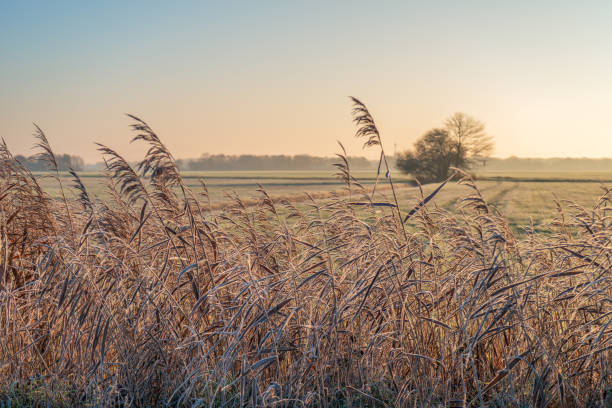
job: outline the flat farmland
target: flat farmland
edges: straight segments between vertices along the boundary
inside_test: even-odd
[[[558,213],[557,201],[564,207],[572,203],[588,208],[593,206],[605,186],[612,187],[612,173],[600,172],[568,173],[541,173],[515,172],[499,173],[489,172],[476,175],[476,183],[486,201],[501,212],[515,231],[521,232],[523,228],[531,225],[537,230],[547,230],[546,226]],[[326,200],[346,193],[345,185],[335,176],[333,170],[317,171],[262,171],[184,172],[182,176],[188,186],[205,200],[203,184],[205,185],[213,207],[219,209],[233,197],[238,196],[248,204],[262,196],[257,190],[261,187],[274,199],[286,199],[299,206],[306,206],[309,199],[306,193],[319,200]],[[408,211],[436,188],[437,184],[422,185],[422,193],[409,176],[396,173],[393,175],[400,208],[404,211]],[[451,181],[428,204],[429,208],[440,208],[451,211],[456,210],[461,199],[473,192],[466,186]],[[90,195],[99,198],[105,198],[109,195],[105,175],[100,172],[84,172],[79,174]],[[36,176],[44,190],[54,198],[61,197],[57,180],[39,172]],[[372,191],[376,182],[376,173],[372,171],[354,171],[353,175],[367,191]],[[380,176],[376,190],[376,200],[392,202],[392,196],[388,180]],[[61,176],[62,184],[69,195],[76,195],[70,175],[64,172]],[[359,201],[362,194],[353,193],[353,201]]]

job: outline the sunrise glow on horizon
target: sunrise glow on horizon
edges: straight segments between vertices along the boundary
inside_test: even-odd
[[[101,142],[123,153],[129,160],[140,158],[141,146],[130,144],[129,112],[149,122],[177,158],[195,158],[203,154],[304,154],[332,156],[340,139],[350,155],[376,157],[379,152],[362,150],[362,141],[355,140],[349,95],[359,97],[371,110],[389,149],[407,150],[417,138],[455,112],[465,112],[484,122],[496,141],[495,157],[612,157],[612,119],[610,97],[612,90],[612,3],[603,0],[579,3],[560,1],[495,3],[483,1],[391,2],[143,2],[36,2],[1,1],[0,9],[0,134],[14,154],[31,154],[33,121],[44,129],[56,152],[75,154],[92,163],[101,159],[93,142]]]

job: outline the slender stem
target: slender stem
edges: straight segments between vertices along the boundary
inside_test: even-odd
[[[398,220],[402,228],[403,235],[406,242],[408,241],[407,235],[401,214],[399,204],[394,186],[392,179],[391,172],[387,160],[386,154],[385,154],[382,142],[379,134],[378,138],[382,154],[387,172],[389,178],[389,182],[391,186],[392,193],[394,198]]]

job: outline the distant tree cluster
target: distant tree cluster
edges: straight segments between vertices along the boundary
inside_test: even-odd
[[[483,123],[463,113],[456,113],[445,121],[444,127],[432,129],[416,141],[413,149],[399,154],[396,161],[396,167],[406,173],[411,174],[422,183],[441,181],[449,177],[452,167],[468,169],[479,163],[484,163],[493,151],[494,144],[491,137],[485,131],[485,127]]]
[[[612,172],[612,158],[519,158],[514,156],[506,158],[490,158],[487,162],[483,169],[487,171],[504,172],[511,172],[515,171],[526,172]]]
[[[261,170],[320,170],[331,169],[337,158],[320,157],[305,155],[297,155],[293,156],[285,155],[229,155],[219,154],[213,155],[205,154],[197,159],[188,159],[178,160],[178,165],[183,170],[198,171],[209,170],[207,171],[240,170],[248,171]],[[368,169],[372,168],[370,161],[364,157],[348,157],[352,169]]]
[[[85,165],[84,160],[78,156],[66,154],[55,155],[59,171],[65,171],[71,168],[77,171],[82,171]],[[27,157],[22,155],[18,155],[14,157],[17,160],[28,169],[31,171],[45,171],[49,170],[48,164],[45,161],[41,160],[35,155]]]

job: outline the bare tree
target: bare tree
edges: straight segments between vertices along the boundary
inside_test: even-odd
[[[452,140],[455,142],[458,156],[467,158],[473,164],[479,161],[483,162],[493,153],[494,145],[492,137],[485,132],[485,125],[480,121],[462,112],[457,112],[448,118],[445,122],[445,126]]]

